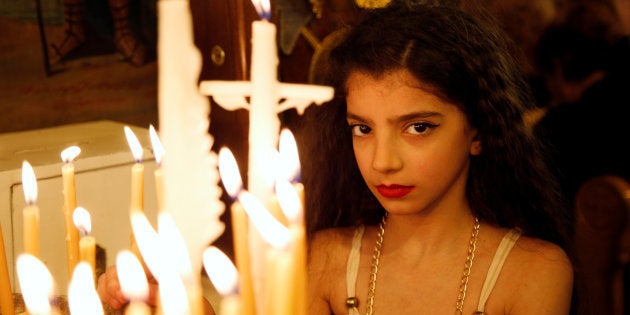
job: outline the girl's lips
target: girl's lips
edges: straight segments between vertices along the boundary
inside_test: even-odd
[[[399,198],[403,197],[412,191],[414,188],[413,186],[391,185],[378,185],[376,188],[381,195],[387,198]]]

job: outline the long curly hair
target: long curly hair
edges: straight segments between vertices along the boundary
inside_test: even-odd
[[[464,12],[452,5],[442,5],[405,1],[393,1],[388,7],[366,11],[365,16],[330,53],[326,71],[329,75],[326,83],[336,87],[336,98],[328,104],[307,110],[303,131],[299,132],[302,144],[303,176],[307,198],[307,218],[309,234],[325,228],[377,223],[385,211],[368,189],[360,173],[353,153],[351,133],[346,120],[345,83],[351,72],[358,71],[368,73],[377,78],[391,71],[405,69],[422,82],[432,87],[435,94],[459,107],[466,115],[471,125],[477,128],[482,145],[482,154],[471,157],[466,194],[473,213],[483,221],[508,228],[520,228],[524,234],[553,242],[566,249],[570,248],[571,217],[554,178],[544,162],[541,145],[532,136],[523,119],[523,110],[534,106],[531,93],[519,67],[510,55],[507,44],[498,27],[479,17]]]

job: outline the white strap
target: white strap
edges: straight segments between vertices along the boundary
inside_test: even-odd
[[[521,234],[518,230],[511,229],[503,238],[497,250],[489,268],[488,273],[481,292],[479,303],[477,309],[477,313],[483,314],[487,300],[495,285],[503,265],[509,253],[517,241]]]
[[[359,266],[360,260],[360,253],[362,238],[365,229],[363,225],[356,229],[353,238],[352,242],[352,246],[348,257],[347,266],[346,278],[347,288],[347,297],[356,297],[356,293],[355,289]],[[359,315],[358,307],[349,308],[349,315]]]

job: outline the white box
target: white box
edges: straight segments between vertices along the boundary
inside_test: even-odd
[[[57,286],[55,294],[66,295],[69,278],[67,268],[64,220],[60,152],[72,145],[80,146],[82,152],[75,160],[77,205],[86,208],[92,216],[92,234],[99,245],[105,248],[107,256],[107,265],[114,264],[117,253],[121,250],[130,248],[129,206],[131,169],[134,161],[123,131],[124,124],[111,121],[97,121],[15,133],[0,134],[0,217],[13,292],[20,292],[14,267],[15,260],[23,250],[22,210],[25,204],[21,176],[22,161],[27,160],[33,167],[37,179],[38,193],[37,204],[40,209],[40,258],[52,273]],[[143,163],[145,170],[145,212],[155,227],[157,208],[154,177],[155,163],[152,155],[148,129],[130,126],[144,148]]]

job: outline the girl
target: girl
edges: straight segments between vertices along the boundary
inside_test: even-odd
[[[330,54],[328,70],[340,97],[334,102],[308,112],[305,129],[300,134],[305,147],[304,180],[308,198],[307,203],[310,238],[309,277],[311,314],[522,314],[568,314],[571,306],[573,268],[569,255],[570,221],[534,141],[528,133],[521,114],[532,98],[496,29],[454,7],[393,1],[388,7],[369,11],[365,19],[353,28]]]

